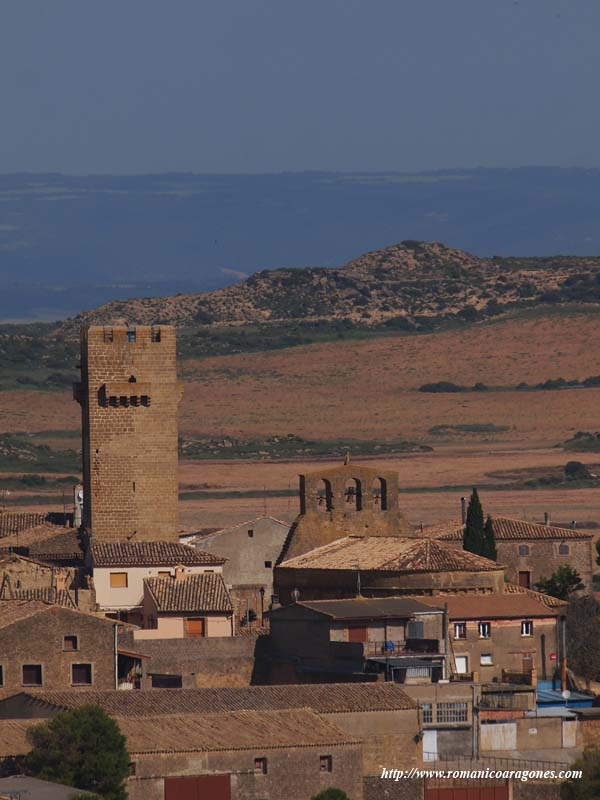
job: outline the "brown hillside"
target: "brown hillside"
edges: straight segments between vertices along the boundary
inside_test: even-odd
[[[496,315],[512,308],[573,301],[600,304],[600,258],[579,257],[483,259],[440,243],[405,242],[365,254],[338,269],[313,268],[264,271],[254,274],[242,283],[209,293],[112,302],[67,321],[60,332],[74,336],[82,324],[107,324],[120,319],[139,324],[170,323],[180,326],[199,325],[240,325],[296,321],[347,320],[355,324],[374,326],[396,319],[396,325],[408,329],[428,326],[457,316],[470,320]]]

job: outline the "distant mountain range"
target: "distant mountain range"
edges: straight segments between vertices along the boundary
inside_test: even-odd
[[[411,240],[376,251],[367,253],[337,269],[317,268],[264,270],[233,286],[206,293],[112,302],[81,314],[63,324],[60,332],[73,337],[83,324],[107,324],[117,320],[140,324],[169,323],[182,327],[203,326],[274,325],[293,322],[312,323],[345,321],[353,326],[382,327],[409,330],[432,329],[441,323],[453,320],[474,321],[519,309],[570,303],[600,305],[600,257],[581,256],[501,258],[484,259],[436,242],[427,243]]]
[[[224,287],[257,271],[295,267],[337,268],[357,254],[406,239],[437,241],[484,256],[512,254],[550,256],[563,252],[586,257],[600,252],[600,170],[539,168],[506,170],[473,170],[412,174],[352,174],[316,173],[251,176],[216,176],[181,174],[146,176],[75,176],[21,174],[0,176],[0,319],[62,319],[114,299],[203,292]]]

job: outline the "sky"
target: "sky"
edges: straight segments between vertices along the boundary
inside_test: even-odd
[[[477,167],[512,167],[530,165],[599,166],[600,105],[598,101],[600,5],[596,0],[235,0],[4,0],[0,4],[0,173],[43,172],[131,174],[168,172],[249,173],[316,170],[337,171],[412,171]]]

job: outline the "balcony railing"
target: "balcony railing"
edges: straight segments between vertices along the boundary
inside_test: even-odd
[[[439,644],[438,640],[432,639],[408,639],[400,641],[368,642],[363,643],[364,657],[387,656],[391,657],[401,655],[435,654],[439,654]]]

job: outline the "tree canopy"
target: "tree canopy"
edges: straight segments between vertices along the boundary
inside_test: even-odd
[[[600,795],[600,750],[596,747],[590,747],[585,749],[582,757],[572,764],[571,769],[576,770],[582,770],[582,777],[577,779],[571,779],[562,784],[560,792],[561,800],[596,800]]]
[[[598,680],[600,676],[600,604],[591,596],[583,596],[572,600],[567,608],[566,625],[567,661],[572,670],[587,681]]]
[[[348,796],[344,791],[337,788],[332,787],[324,790],[319,793],[311,798],[311,800],[351,800]]]
[[[129,757],[126,747],[126,741],[114,719],[110,718],[99,706],[84,706],[80,708],[63,712],[48,721],[29,729],[27,736],[33,747],[25,760],[25,771],[29,774],[44,780],[53,781],[97,793],[108,800],[126,800],[125,780],[129,772]]]
[[[534,585],[537,590],[558,599],[567,600],[573,592],[582,590],[586,587],[581,580],[580,574],[568,564],[563,564],[548,578],[543,577]]]
[[[497,554],[492,518],[489,514],[484,524],[484,512],[476,488],[474,488],[469,501],[463,535],[463,549],[492,560],[496,560]]]

